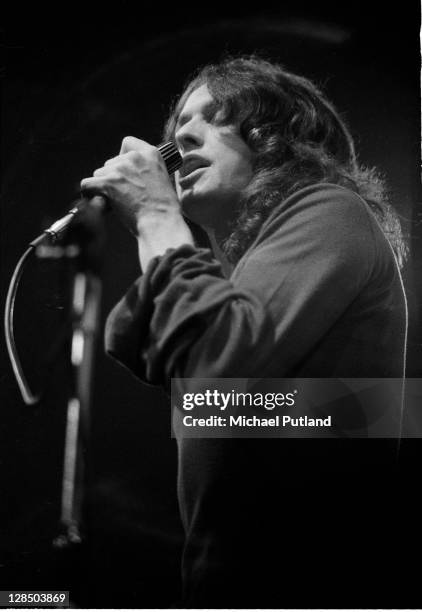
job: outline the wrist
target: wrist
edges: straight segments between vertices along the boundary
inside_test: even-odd
[[[155,210],[154,212],[144,214],[138,221],[137,225],[138,239],[138,250],[141,267],[144,271],[147,265],[152,258],[162,255],[170,248],[177,248],[185,244],[189,244],[194,245],[194,240],[191,231],[178,210],[164,212]]]
[[[179,210],[160,210],[154,209],[154,210],[143,212],[137,220],[136,225],[138,239],[142,240],[154,235],[157,232],[162,232],[162,231],[172,227],[178,227],[182,223],[186,225],[181,214],[180,214]]]

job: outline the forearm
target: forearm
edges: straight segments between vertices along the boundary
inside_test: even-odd
[[[236,289],[228,279],[224,278],[221,266],[209,250],[186,244],[178,248],[169,251],[162,257],[156,257],[113,310],[108,317],[105,334],[106,350],[142,380],[152,384],[168,387],[171,378],[262,376],[264,373],[273,342],[274,331],[272,322],[266,315],[259,299]],[[254,355],[253,359],[245,359],[245,355]]]
[[[158,210],[141,216],[137,223],[138,245],[138,252],[141,269],[145,271],[149,263],[153,258],[164,254],[168,249],[177,248],[185,244],[194,245],[194,240],[190,230],[179,211],[160,211]]]

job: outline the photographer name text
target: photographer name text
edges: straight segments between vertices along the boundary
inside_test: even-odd
[[[287,415],[277,415],[271,418],[263,418],[255,416],[250,417],[246,417],[242,415],[238,416],[229,416],[228,418],[214,415],[204,418],[198,418],[191,415],[185,415],[183,418],[183,426],[189,427],[253,427],[331,427],[331,415],[324,418],[312,418],[305,416],[294,418]]]

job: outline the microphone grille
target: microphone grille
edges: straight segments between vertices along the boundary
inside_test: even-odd
[[[162,144],[157,147],[166,165],[167,170],[169,174],[174,173],[177,169],[181,167],[182,163],[182,158],[178,150],[173,142],[169,140],[169,142]]]

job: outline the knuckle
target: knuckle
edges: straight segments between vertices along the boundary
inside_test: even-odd
[[[124,154],[133,151],[142,151],[145,143],[137,138],[132,136],[127,136],[123,138],[121,147],[120,154]]]
[[[122,140],[122,147],[126,148],[130,148],[134,144],[135,138],[131,136],[125,136]]]
[[[148,143],[142,140],[132,136],[127,136],[122,139],[121,153],[125,154],[132,153],[137,153],[144,157],[148,157],[148,158],[156,152],[156,148]]]

